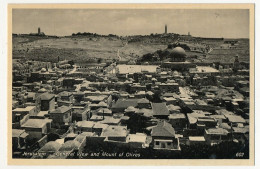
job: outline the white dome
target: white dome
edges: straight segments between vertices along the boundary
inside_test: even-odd
[[[46,68],[42,68],[41,71],[42,72],[46,72],[47,71]]]

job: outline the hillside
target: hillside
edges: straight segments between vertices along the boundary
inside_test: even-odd
[[[97,58],[108,59],[116,59],[118,51],[119,49],[119,54],[122,60],[128,60],[133,57],[135,58],[142,55],[150,52],[154,52],[155,50],[162,49],[166,48],[166,45],[152,44],[147,44],[139,42],[127,44],[125,41],[117,38],[99,37],[95,38],[91,37],[73,37],[51,38],[45,38],[17,37],[13,37],[13,58],[25,57],[31,59],[56,62],[59,55],[60,59],[71,59],[77,62],[87,61],[92,60],[96,60]]]
[[[224,63],[229,63],[234,61],[234,56],[238,55],[239,57],[239,61],[248,63],[249,61],[249,40],[247,39],[238,39],[238,42],[233,46],[231,46],[231,47],[225,44],[223,46],[223,44],[214,48],[213,48],[212,52],[209,53],[205,59],[205,62],[211,62],[216,61]]]
[[[61,37],[57,38],[53,37],[41,37],[29,36],[23,35],[25,36],[13,36],[13,58],[19,58],[23,57],[34,60],[57,62],[59,57],[62,60],[66,59],[68,60],[72,60],[77,63],[97,61],[100,57],[104,61],[109,60],[118,59],[118,52],[122,60],[130,60],[139,58],[148,53],[153,53],[158,50],[162,50],[166,49],[168,44],[176,41],[176,35],[163,36],[161,35],[134,36],[121,38],[122,37],[96,36],[77,36]],[[197,48],[203,45],[208,45],[213,49],[208,55],[196,52],[186,51],[188,56],[197,56],[197,59],[193,60],[196,62],[217,62],[230,63],[234,61],[234,56],[238,53],[240,61],[249,62],[249,43],[248,39],[239,39],[236,45],[231,47],[224,43],[224,41],[205,40],[199,41],[194,36],[189,40],[183,40],[188,46]]]

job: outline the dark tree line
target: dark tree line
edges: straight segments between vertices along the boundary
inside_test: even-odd
[[[249,159],[249,148],[248,144],[245,145],[237,143],[231,142],[224,142],[217,145],[213,146],[203,144],[199,144],[190,146],[186,145],[181,145],[181,151],[154,150],[152,147],[139,149],[135,148],[128,147],[124,147],[110,146],[109,143],[88,144],[83,151],[88,153],[95,152],[99,152],[118,153],[122,152],[126,153],[128,152],[135,153],[139,153],[141,157],[135,158],[137,157],[129,157],[135,159]],[[115,159],[120,157],[97,157],[102,158]],[[96,156],[91,158],[97,158]],[[121,158],[127,158],[126,156]]]

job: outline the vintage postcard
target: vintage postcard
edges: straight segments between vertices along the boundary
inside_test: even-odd
[[[8,4],[8,36],[9,40],[8,73],[8,165],[14,165],[254,165],[254,18],[254,4],[248,4],[53,4]]]

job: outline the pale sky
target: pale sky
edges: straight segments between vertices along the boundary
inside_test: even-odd
[[[249,38],[249,10],[243,9],[223,9],[219,10],[211,9],[125,9],[73,9],[13,9],[13,21],[13,33],[36,33],[39,26],[46,35],[56,35],[61,36],[79,32],[88,32],[100,34],[135,35],[144,35],[154,33],[163,33],[165,24],[168,24],[168,33],[186,34],[190,32],[192,36],[210,37],[239,38]]]

